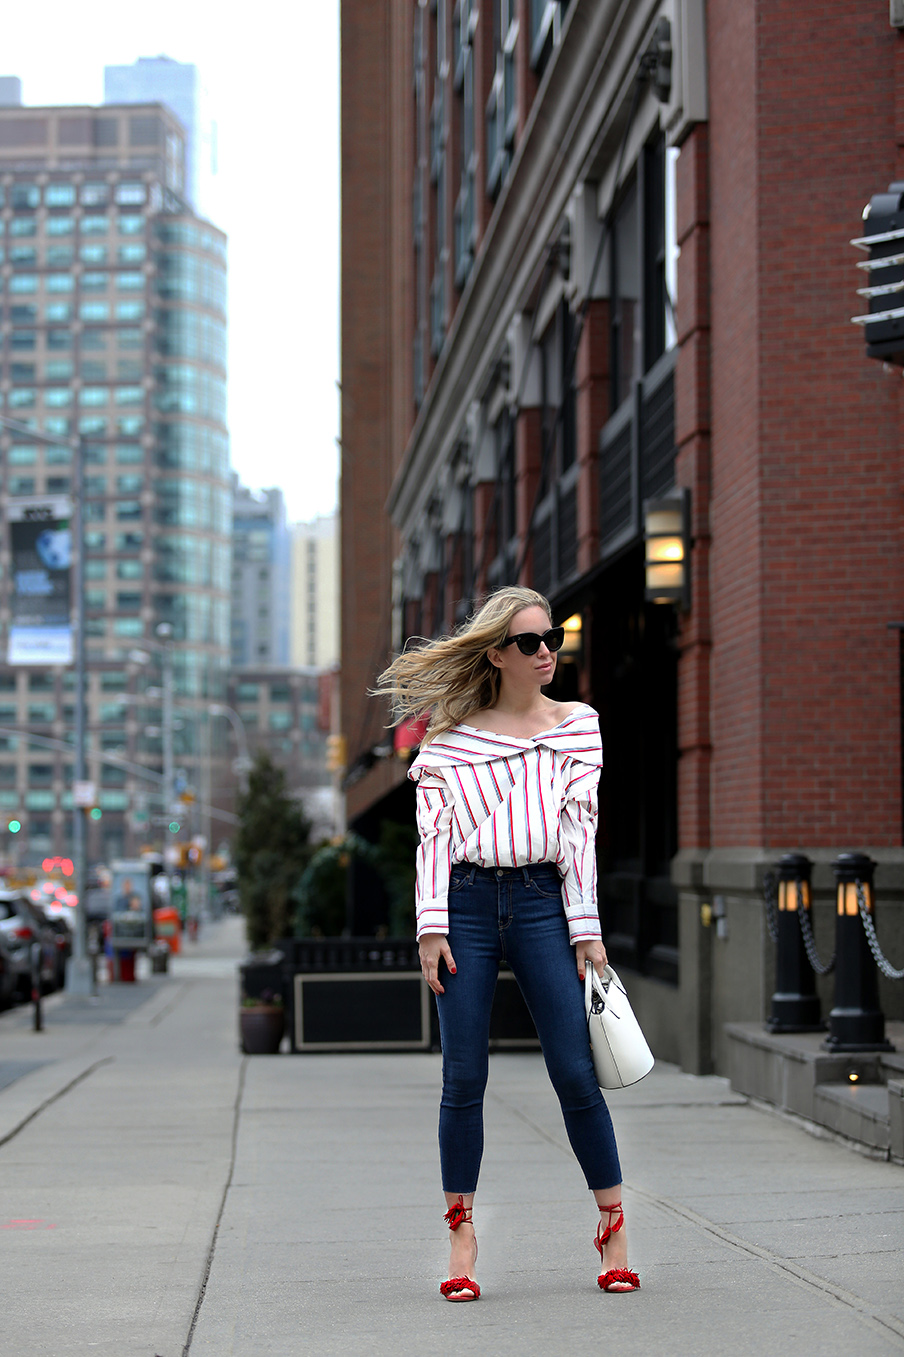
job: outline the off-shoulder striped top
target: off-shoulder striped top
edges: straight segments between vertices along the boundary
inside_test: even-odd
[[[598,815],[597,793],[602,757],[598,715],[589,705],[581,704],[558,725],[527,740],[459,725],[431,742],[413,762],[408,774],[417,784],[417,815],[420,843],[417,858],[417,935],[448,932],[448,885],[453,864],[467,863],[482,867],[512,867],[543,862],[554,863],[562,878],[563,900],[571,941],[599,937],[595,838]]]

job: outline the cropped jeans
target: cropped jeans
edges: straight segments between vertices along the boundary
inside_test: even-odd
[[[438,1126],[443,1190],[463,1194],[475,1192],[483,1150],[483,1102],[489,1067],[488,1046],[491,1009],[500,961],[508,962],[536,1025],[549,1075],[560,1103],[568,1137],[591,1191],[617,1186],[622,1180],[612,1122],[594,1073],[587,1034],[584,998],[562,903],[560,877],[552,864],[532,864],[523,868],[484,869],[465,864],[453,867],[449,895],[449,943],[457,970],[453,976],[443,964],[440,976],[445,992],[437,998],[443,1057],[443,1088]]]

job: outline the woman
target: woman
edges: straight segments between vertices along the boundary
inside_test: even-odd
[[[490,1012],[500,960],[508,962],[532,1013],[572,1147],[602,1214],[595,1242],[603,1265],[597,1284],[605,1291],[635,1291],[638,1275],[628,1269],[619,1161],[610,1117],[594,1074],[587,1035],[583,993],[584,967],[592,963],[601,974],[606,961],[596,902],[595,840],[598,780],[602,757],[597,714],[586,703],[555,703],[541,691],[552,680],[565,631],[553,627],[547,599],[530,589],[508,586],[496,592],[457,633],[401,654],[381,676],[377,692],[392,697],[397,721],[429,711],[430,725],[409,775],[417,782],[418,849],[417,900],[419,953],[424,977],[437,998],[443,1055],[443,1087],[439,1126],[441,1168],[451,1239],[449,1277],[439,1289],[449,1301],[477,1300],[481,1292],[475,1277],[477,1250],[472,1210],[483,1146],[483,1097],[487,1079]]]

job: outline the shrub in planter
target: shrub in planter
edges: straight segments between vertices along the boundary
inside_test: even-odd
[[[292,893],[313,852],[309,839],[310,827],[302,807],[287,794],[285,774],[265,751],[260,751],[250,774],[247,792],[241,797],[238,808],[240,823],[235,842],[235,857],[240,903],[246,922],[248,942],[252,951],[259,951],[290,934],[295,905]]]
[[[240,1009],[240,1042],[242,1051],[251,1054],[277,1054],[285,1029],[285,1014],[282,997],[279,993],[264,991],[261,995],[243,997]]]

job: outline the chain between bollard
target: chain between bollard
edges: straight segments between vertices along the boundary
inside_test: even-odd
[[[856,886],[858,905],[868,944],[876,964],[883,975],[887,978],[893,980],[899,980],[904,979],[904,968],[895,969],[882,953],[871,915],[867,907],[865,894],[862,883],[858,879]]]
[[[804,903],[802,883],[797,881],[798,914],[804,945],[810,965],[815,973],[822,976],[830,974],[835,969],[836,957],[834,953],[829,963],[824,963],[820,960],[816,947],[809,912]]]
[[[767,926],[772,943],[778,943],[777,908],[777,898],[778,880],[776,874],[770,870],[764,874],[763,881],[764,902]]]

